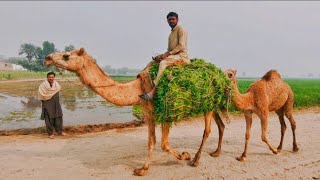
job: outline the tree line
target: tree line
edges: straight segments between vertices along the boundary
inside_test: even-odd
[[[107,65],[101,68],[108,74],[111,75],[118,75],[131,76],[135,76],[142,70],[140,69],[130,69],[126,67],[118,68],[113,68],[109,65]]]
[[[71,51],[75,49],[75,45],[68,45],[64,47],[63,51],[58,50],[54,44],[54,43],[47,41],[43,41],[42,46],[38,46],[31,43],[25,43],[20,45],[20,48],[18,53],[19,55],[23,55],[25,57],[12,57],[6,58],[2,55],[0,55],[0,61],[6,62],[14,64],[18,64],[29,71],[46,71],[55,70],[56,67],[51,66],[49,67],[43,65],[46,56],[52,53],[61,52],[67,52]],[[109,65],[107,65],[101,68],[107,73],[111,75],[121,75],[134,76],[138,74],[141,70],[139,69],[130,69],[126,67],[120,68],[113,68]]]
[[[53,70],[51,69],[55,67],[49,67],[43,66],[43,63],[46,56],[52,53],[61,52],[55,47],[54,43],[47,41],[42,42],[42,47],[34,45],[35,44],[29,43],[20,44],[19,55],[23,55],[26,57],[25,58],[18,61],[17,64],[19,64],[26,69],[30,71],[44,71]],[[75,49],[76,48],[72,45],[68,45],[64,47],[64,51],[62,52],[68,52]]]

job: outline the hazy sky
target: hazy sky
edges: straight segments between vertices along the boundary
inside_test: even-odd
[[[298,76],[313,73],[316,77],[320,76],[320,2],[314,1],[307,2],[299,1],[287,2],[267,1],[263,2],[241,1],[202,1],[159,1],[155,2],[139,1],[126,2],[98,1],[94,2],[84,1],[29,2],[21,1],[6,2],[0,1],[0,55],[11,56],[17,56],[20,45],[24,43],[32,43],[41,47],[43,41],[53,42],[58,50],[63,50],[66,45],[72,44],[77,48],[84,47],[90,55],[97,59],[99,66],[110,65],[117,68],[123,67],[136,68],[143,68],[154,54],[166,52],[167,45],[167,38],[171,30],[166,21],[166,16],[171,10],[179,13],[180,23],[189,33],[189,51],[190,57],[203,58],[223,69],[232,68],[237,69],[240,76],[245,72],[247,76],[261,76],[271,69],[276,69],[284,76]]]

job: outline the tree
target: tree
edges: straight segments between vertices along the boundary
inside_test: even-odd
[[[19,64],[24,68],[30,71],[43,71],[43,66],[38,63],[35,61],[30,61],[32,62],[26,61],[21,60],[21,61],[18,62],[18,64]]]
[[[45,58],[46,57],[50,54],[53,53],[58,52],[58,51],[55,47],[54,43],[52,43],[48,41],[44,41],[42,44],[42,48],[38,47],[37,48],[36,50],[37,54],[37,59],[38,63],[42,65]]]
[[[41,64],[41,59],[44,59],[45,57],[43,54],[42,48],[41,47],[37,47],[36,50],[36,54],[37,54],[36,58],[39,64],[40,62]]]
[[[22,60],[18,62],[20,63],[19,64],[23,66],[25,68],[31,71],[45,71],[53,68],[50,68],[43,66],[43,62],[46,56],[52,53],[59,51],[56,49],[54,44],[48,41],[44,41],[42,44],[42,48],[34,45],[30,43],[26,43],[21,45],[20,48],[19,55],[24,54],[26,54],[26,58],[29,60],[27,62]],[[32,61],[33,58],[35,58],[35,61]]]
[[[54,44],[48,41],[44,41],[42,44],[42,50],[41,48],[39,49],[38,50],[38,59],[43,61],[45,58],[47,56],[52,53],[58,52],[58,50],[56,49]]]
[[[117,70],[117,74],[122,75],[127,75],[127,74],[129,70],[127,67],[122,67],[124,68],[121,68]]]
[[[33,57],[34,59],[37,55],[37,47],[34,45],[30,43],[26,43],[24,44],[23,44],[20,46],[19,55],[26,54],[26,56],[25,56],[28,60],[30,63]]]
[[[64,51],[65,52],[69,52],[75,49],[76,48],[72,45],[68,45],[70,46],[65,46]]]
[[[112,68],[110,65],[106,65],[106,66],[102,68],[105,72],[111,75],[115,75],[117,70]]]
[[[20,48],[19,55],[24,54],[26,54],[26,59],[27,57],[28,61],[24,60],[19,61],[19,64],[23,66],[25,68],[31,71],[46,71],[54,69],[56,67],[47,67],[43,65],[44,60],[48,55],[52,53],[59,52],[55,47],[54,43],[47,41],[42,42],[42,47],[36,46],[30,43],[28,43],[22,44]],[[65,47],[65,50],[70,50],[74,49],[74,45],[70,45]],[[35,58],[35,60],[34,61],[31,59]]]

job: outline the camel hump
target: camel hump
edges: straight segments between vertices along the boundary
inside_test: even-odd
[[[267,81],[268,81],[272,79],[281,79],[281,75],[276,71],[278,70],[271,70],[269,71],[261,78]]]

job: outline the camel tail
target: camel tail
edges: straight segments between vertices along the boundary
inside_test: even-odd
[[[272,79],[281,79],[281,75],[276,71],[278,70],[271,70],[267,72],[261,79],[265,79],[264,80],[268,81]]]

